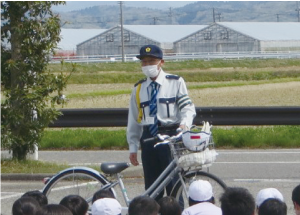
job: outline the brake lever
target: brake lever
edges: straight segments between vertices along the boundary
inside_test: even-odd
[[[181,140],[182,136],[181,138],[183,132],[179,132],[176,136],[173,136],[171,137],[167,135],[162,135],[158,134],[157,136],[161,141],[162,139],[162,141],[155,144],[154,147],[158,146],[159,145],[166,144],[170,143],[170,140],[177,140],[175,141]]]
[[[157,134],[158,139],[162,140],[161,141],[156,143],[154,146],[155,147],[162,144],[166,144],[170,142],[170,140],[169,142],[170,136],[169,135],[165,135]]]

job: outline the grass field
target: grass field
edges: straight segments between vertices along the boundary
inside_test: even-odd
[[[201,83],[187,83],[189,90],[189,95],[197,107],[216,106],[300,106],[300,101],[299,97],[300,93],[300,81],[293,80],[282,80],[279,83],[273,82],[266,83],[266,81],[249,82],[234,82],[210,83],[213,87],[208,86],[199,89],[194,86],[201,85]],[[99,84],[97,85],[89,84],[87,85],[69,85],[65,93],[67,95],[68,101],[64,108],[127,108],[129,104],[130,93],[133,86],[130,84]]]
[[[298,97],[300,90],[300,60],[296,59],[271,59],[259,60],[246,59],[242,60],[217,60],[205,61],[201,60],[174,62],[165,62],[163,67],[165,71],[182,76],[185,80],[191,97],[196,106],[300,106],[300,100]],[[138,62],[127,62],[125,63],[108,63],[80,64],[76,65],[76,71],[72,74],[67,88],[64,92],[68,99],[68,103],[63,108],[124,108],[128,107],[129,99],[133,84],[144,77]],[[51,64],[49,68],[51,72],[57,72],[61,70],[59,65]],[[72,67],[68,64],[62,69],[66,74]]]
[[[223,106],[300,106],[300,59],[272,59],[270,60],[223,60],[201,61],[166,62],[164,66],[164,70],[173,74],[181,75],[186,81],[190,96],[196,107]],[[130,95],[134,83],[144,77],[141,71],[139,63],[112,63],[84,64],[76,65],[76,72],[72,75],[69,84],[64,92],[69,102],[62,108],[128,108]],[[300,132],[298,126],[265,126],[245,128],[240,126],[227,128],[217,127],[215,131],[216,139],[220,147],[300,147]],[[41,149],[82,149],[127,148],[125,128],[109,129],[80,129],[47,129],[41,143]],[[51,64],[49,68],[52,73],[61,71],[60,66]],[[66,73],[72,68],[67,64],[62,70]]]

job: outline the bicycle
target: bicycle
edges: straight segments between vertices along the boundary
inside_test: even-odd
[[[158,134],[157,137],[151,138],[145,141],[149,141],[154,139],[158,139],[161,141],[154,146],[158,148],[160,144],[169,144],[173,156],[173,160],[152,185],[142,195],[147,195],[154,199],[177,174],[179,178],[172,190],[171,195],[181,202],[181,205],[188,206],[188,188],[190,183],[197,179],[207,180],[211,183],[214,190],[216,205],[220,205],[218,201],[220,196],[227,187],[225,183],[219,178],[211,173],[203,171],[202,168],[206,166],[208,168],[213,162],[217,154],[214,148],[214,143],[211,130],[209,137],[205,143],[207,145],[203,151],[199,152],[194,152],[187,149],[184,145],[182,139],[182,132],[175,136],[170,137],[166,135],[162,135]],[[102,163],[100,168],[104,174],[101,173],[91,168],[85,167],[74,167],[66,169],[60,172],[47,181],[45,186],[42,191],[48,198],[49,203],[58,203],[64,196],[74,194],[82,196],[84,198],[91,204],[93,194],[100,189],[107,189],[111,191],[119,202],[122,204],[121,200],[118,196],[114,189],[119,184],[123,198],[123,200],[128,208],[130,201],[125,186],[123,182],[121,172],[131,166],[129,165],[131,164],[123,162],[124,163]],[[112,176],[115,180],[109,180],[107,176]]]

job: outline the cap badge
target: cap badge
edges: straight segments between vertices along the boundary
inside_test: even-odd
[[[146,52],[150,52],[151,50],[150,46],[149,48],[148,46],[145,50]]]

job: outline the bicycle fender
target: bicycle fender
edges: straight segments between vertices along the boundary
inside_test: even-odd
[[[50,178],[45,185],[52,181],[53,180],[59,175],[66,173],[67,173],[76,169],[77,170],[87,171],[91,172],[99,177],[100,177],[100,179],[107,183],[109,183],[108,179],[103,175],[97,171],[91,168],[87,167],[70,167],[72,168],[68,168],[63,170],[59,172],[55,175]]]

